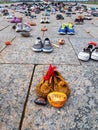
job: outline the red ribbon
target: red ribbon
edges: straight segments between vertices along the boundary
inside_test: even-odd
[[[44,77],[44,80],[49,80],[51,76],[55,75],[54,74],[54,70],[57,68],[54,66],[53,67],[51,63],[48,69],[47,73]]]

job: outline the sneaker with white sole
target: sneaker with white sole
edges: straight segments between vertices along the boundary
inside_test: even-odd
[[[95,42],[91,42],[87,44],[89,45],[87,47],[82,50],[84,51],[81,51],[78,55],[78,59],[82,60],[83,61],[87,61],[91,58],[91,54],[94,48],[95,45],[96,47],[96,43]]]
[[[22,23],[18,23],[16,26],[16,32],[22,32]]]
[[[40,21],[40,23],[45,23],[44,17],[42,17]]]
[[[45,38],[43,46],[43,52],[52,52],[53,51],[53,47],[49,39],[50,38]]]
[[[45,23],[50,23],[50,21],[49,17],[46,17]]]
[[[42,41],[40,37],[37,37],[37,38],[34,45],[33,44],[32,50],[36,52],[41,52],[43,50],[43,46]]]
[[[96,47],[95,47],[91,54],[91,59],[98,61],[98,46]]]
[[[24,24],[23,27],[23,31],[30,32],[31,30],[31,26],[27,24]]]

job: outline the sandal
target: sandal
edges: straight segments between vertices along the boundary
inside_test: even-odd
[[[98,61],[98,46],[94,48],[91,54],[91,59]]]
[[[78,54],[78,59],[85,61],[87,61],[91,58],[91,54],[94,48],[95,45],[96,47],[96,43],[95,42],[91,42],[87,44],[89,45],[87,47],[83,49],[83,51]]]

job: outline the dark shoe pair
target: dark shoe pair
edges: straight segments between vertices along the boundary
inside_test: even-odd
[[[51,43],[49,39],[50,38],[45,38],[44,42],[43,43],[40,37],[37,37],[36,41],[33,46],[33,48],[32,46],[33,51],[38,52],[42,52],[40,51],[47,52],[52,52],[53,50],[52,44]]]

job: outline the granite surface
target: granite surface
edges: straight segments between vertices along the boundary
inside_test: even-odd
[[[78,12],[70,17],[66,17],[66,14],[61,14],[64,16],[64,20],[56,20],[56,15],[51,14],[50,19],[50,24],[41,24],[40,22],[43,12],[36,14],[36,19],[31,19],[28,17],[24,17],[24,14],[15,11],[15,16],[23,18],[23,23],[26,23],[30,21],[35,22],[36,26],[31,26],[31,36],[27,38],[28,37],[22,37],[20,32],[19,34],[11,27],[16,24],[11,24],[7,18],[3,16],[0,16],[0,130],[98,130],[98,69],[98,61],[91,60],[91,59],[87,62],[80,61],[78,58],[78,53],[82,51],[87,46],[88,42],[92,41],[96,42],[98,47],[98,19],[95,17],[92,18],[94,19],[89,21],[85,20],[83,25],[75,25],[74,20],[79,14]],[[40,106],[35,104],[34,101],[37,97],[35,90],[36,86],[45,74],[50,64],[55,65],[57,70],[59,71],[64,78],[69,84],[71,90],[71,94],[69,99],[63,107],[59,109],[57,109],[49,105],[49,103],[45,106]],[[53,53],[45,53],[43,52],[37,53],[32,50],[32,46],[33,46],[37,37],[41,37],[43,43],[46,37],[49,38],[53,46]],[[59,35],[58,30],[62,23],[67,23],[70,22],[74,23],[75,35]],[[58,40],[62,37],[65,41],[65,45],[59,45]],[[40,29],[45,26],[49,29],[44,34]],[[7,46],[3,43],[7,40],[11,40],[11,45]],[[31,15],[35,15],[33,11]],[[12,13],[12,10],[9,11]]]

